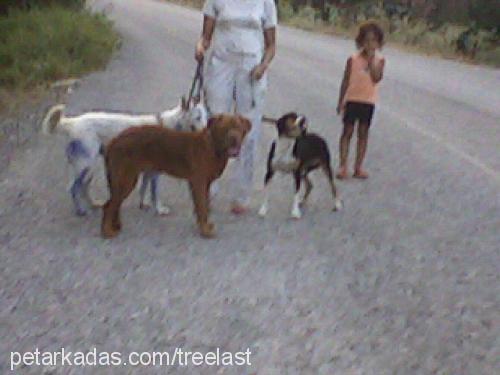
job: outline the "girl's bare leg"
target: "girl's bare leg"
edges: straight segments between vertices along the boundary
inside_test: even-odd
[[[365,123],[360,123],[358,126],[358,132],[357,151],[353,177],[363,179],[368,178],[368,174],[362,167],[363,162],[366,154],[368,138],[369,130],[369,124]]]
[[[347,178],[348,174],[347,167],[347,163],[349,151],[349,147],[350,141],[354,131],[354,123],[345,122],[344,125],[343,132],[340,139],[339,146],[340,161],[339,170],[336,176],[339,179],[343,179]]]

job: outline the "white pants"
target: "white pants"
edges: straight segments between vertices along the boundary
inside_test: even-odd
[[[252,129],[245,139],[239,156],[233,163],[230,178],[230,189],[232,200],[246,206],[249,202],[253,185],[254,167],[261,128],[261,120],[267,86],[267,78],[265,74],[259,81],[251,81],[250,72],[260,61],[260,57],[244,55],[228,54],[222,58],[213,52],[209,57],[205,69],[205,96],[209,114],[233,112],[233,103],[235,112],[249,119],[252,124]]]

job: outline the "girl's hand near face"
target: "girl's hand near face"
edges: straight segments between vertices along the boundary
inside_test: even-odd
[[[367,48],[365,50],[365,54],[367,57],[368,61],[370,61],[374,59],[376,54],[376,50],[375,49]]]
[[[368,62],[368,70],[372,79],[375,83],[378,83],[383,77],[383,73],[385,62],[385,61],[382,57],[376,56],[374,55]]]

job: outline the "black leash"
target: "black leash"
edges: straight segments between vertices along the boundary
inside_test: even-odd
[[[192,85],[190,90],[188,99],[187,103],[189,104],[193,98],[194,99],[198,102],[201,100],[201,94],[203,86],[203,60],[202,60],[198,62],[194,78],[193,77]],[[196,94],[195,92],[196,89]]]
[[[187,103],[190,104],[192,99],[199,103],[201,100],[202,93],[204,81],[203,74],[203,60],[198,62],[195,74],[194,76],[189,94]],[[252,100],[251,106],[254,108],[256,104],[255,102],[254,81],[252,77],[250,77],[251,82]],[[277,123],[277,119],[268,117],[266,116],[262,116],[262,121],[273,124]]]
[[[261,121],[266,123],[275,124],[277,123],[277,119],[275,118],[268,117],[264,115],[263,114]]]

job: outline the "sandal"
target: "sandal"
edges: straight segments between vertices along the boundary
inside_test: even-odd
[[[231,206],[231,213],[232,213],[236,215],[241,215],[247,213],[249,210],[249,208],[245,206],[238,203],[233,203]]]
[[[356,169],[356,170],[353,175],[354,178],[363,179],[367,179],[369,176],[367,172],[365,170],[361,169]]]
[[[340,180],[346,179],[348,178],[348,174],[347,169],[346,167],[340,167],[338,173],[336,174],[336,178]]]

